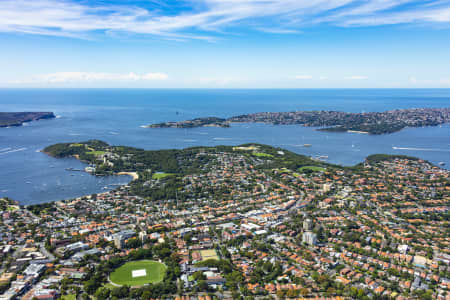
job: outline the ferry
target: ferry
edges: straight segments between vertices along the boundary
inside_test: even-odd
[[[80,172],[84,170],[78,169],[76,169],[71,167],[69,168],[65,168],[66,171],[76,171]]]

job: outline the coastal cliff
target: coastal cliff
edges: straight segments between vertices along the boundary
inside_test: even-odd
[[[24,123],[44,119],[48,119],[55,118],[54,112],[0,112],[0,127],[22,126]]]

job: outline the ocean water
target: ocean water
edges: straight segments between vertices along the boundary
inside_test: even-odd
[[[251,142],[257,142],[285,148],[294,152],[310,156],[328,155],[328,162],[346,165],[353,165],[363,161],[366,156],[376,153],[406,154],[426,159],[436,164],[443,162],[450,166],[450,125],[419,128],[408,128],[393,134],[377,136],[351,133],[327,133],[300,126],[277,126],[261,124],[235,124],[230,128],[158,129],[145,129],[142,125],[167,121],[175,121],[208,116],[229,117],[235,115],[265,111],[320,110],[335,110],[355,112],[372,111],[381,111],[400,108],[427,107],[450,107],[450,89],[305,89],[271,90],[200,90],[94,89],[0,89],[0,111],[53,111],[58,118],[28,123],[23,127],[0,128],[0,197],[7,196],[26,204],[38,203],[65,199],[109,190],[130,180],[129,176],[96,177],[83,172],[69,172],[66,168],[84,169],[83,164],[74,159],[54,159],[38,151],[53,143],[85,141],[91,139],[100,139],[115,145],[127,145],[147,149],[184,148],[194,146],[236,145]],[[308,149],[302,144],[313,144]]]

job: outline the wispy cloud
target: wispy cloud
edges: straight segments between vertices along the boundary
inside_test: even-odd
[[[324,0],[186,0],[177,2],[179,7],[172,8],[160,1],[149,1],[152,5],[143,6],[120,4],[91,4],[87,1],[61,0],[1,0],[0,5],[0,31],[85,38],[90,35],[101,33],[120,32],[161,36],[170,39],[200,39],[211,40],[216,32],[222,33],[231,31],[237,26],[244,26],[257,30],[280,34],[291,34],[297,32],[306,26],[325,23],[331,26],[374,26],[388,24],[429,23],[450,24],[450,2],[438,0]]]
[[[143,81],[164,80],[168,79],[168,75],[163,73],[148,73],[140,75],[132,72],[123,74],[119,73],[88,72],[58,72],[54,73],[37,75],[27,79],[14,80],[9,82],[11,84],[50,84],[73,83],[103,82],[115,82],[120,81],[124,82],[135,81]]]
[[[437,79],[431,80],[433,79],[419,79],[413,76],[409,78],[410,83],[414,86],[419,87],[425,86],[442,87],[450,87],[450,78],[445,78]]]
[[[292,29],[276,28],[271,28],[259,27],[261,28],[257,28],[257,30],[268,33],[279,34],[296,34],[301,33],[299,32],[301,31]]]
[[[348,76],[343,79],[350,80],[365,80],[369,78],[366,76],[356,75],[352,75],[354,76]]]
[[[450,78],[443,78],[439,80],[439,83],[444,84],[442,85],[450,86]]]
[[[294,77],[295,79],[302,80],[308,80],[313,79],[313,76],[311,75],[298,75]]]

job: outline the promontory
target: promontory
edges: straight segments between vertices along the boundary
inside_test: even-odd
[[[54,112],[0,112],[0,127],[20,126],[24,123],[44,119],[48,119],[55,118]]]

